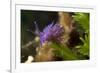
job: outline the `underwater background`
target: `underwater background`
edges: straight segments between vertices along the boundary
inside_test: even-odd
[[[39,62],[56,61],[63,61],[85,60],[89,60],[90,56],[90,50],[89,45],[90,39],[89,22],[89,17],[90,17],[89,13],[77,12],[65,12],[57,11],[59,12],[53,11],[44,11],[26,10],[21,10],[21,63],[26,63]]]

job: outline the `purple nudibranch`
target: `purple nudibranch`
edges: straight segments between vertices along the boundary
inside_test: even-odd
[[[42,45],[45,41],[52,41],[54,38],[54,40],[58,40],[58,42],[61,37],[64,31],[62,26],[56,23],[57,24],[50,23],[52,24],[50,24],[43,29],[43,32],[40,32],[40,41]]]
[[[36,32],[36,35],[40,37],[40,41],[41,45],[47,41],[51,41],[54,40],[59,41],[60,40],[62,35],[64,31],[63,27],[59,24],[57,22],[56,24],[52,23],[45,27],[42,32],[39,31],[38,24],[37,25],[35,21],[34,23],[36,28],[35,34]]]

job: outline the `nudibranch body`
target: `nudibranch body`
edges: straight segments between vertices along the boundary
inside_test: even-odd
[[[60,24],[56,23],[57,24],[52,23],[48,25],[42,30],[44,31],[40,32],[38,28],[38,32],[40,39],[41,44],[45,43],[47,41],[57,40],[58,41],[61,37],[64,32],[64,30],[62,26]],[[37,30],[37,27],[36,28]]]

